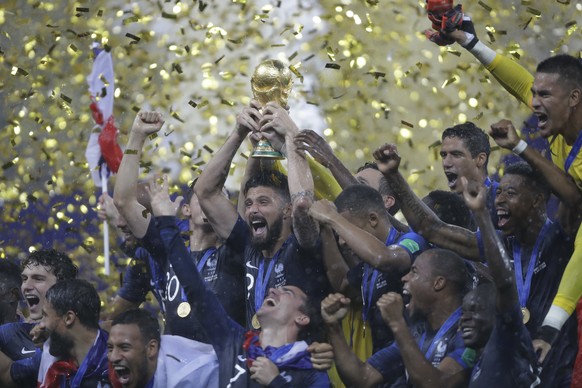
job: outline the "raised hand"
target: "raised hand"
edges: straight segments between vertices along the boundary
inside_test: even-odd
[[[259,357],[255,360],[254,360],[249,370],[251,374],[251,379],[255,381],[264,386],[268,385],[279,375],[279,371],[276,365],[272,361],[265,357]]]
[[[403,315],[403,303],[401,295],[393,292],[389,292],[381,296],[377,302],[377,305],[380,311],[382,317],[388,326],[398,323],[404,320]]]
[[[463,197],[466,204],[471,210],[476,211],[480,210],[485,209],[486,205],[487,193],[486,189],[484,185],[474,181],[468,181],[466,177],[462,176],[460,179],[461,186],[463,190]]]
[[[335,156],[332,149],[325,139],[312,130],[302,130],[296,135],[294,140],[297,150],[310,153],[313,158],[322,165],[327,168],[331,166],[335,158]]]
[[[398,169],[400,164],[401,158],[398,154],[396,145],[386,143],[374,151],[373,156],[377,163],[378,169],[384,174],[389,174],[398,172]]]
[[[273,102],[269,102],[263,109],[263,116],[259,123],[261,132],[273,131],[283,137],[290,135],[293,136],[300,131],[299,130],[294,122],[289,115],[286,109]]]
[[[321,305],[321,311],[322,317],[325,323],[329,325],[338,324],[344,318],[348,311],[348,308],[350,303],[350,299],[339,293],[337,293],[328,295],[322,302]]]
[[[258,132],[260,129],[259,122],[262,117],[260,104],[255,100],[251,100],[250,105],[242,110],[236,117],[236,125],[235,127],[239,135],[244,136],[251,132]]]
[[[521,140],[516,130],[511,121],[504,119],[490,126],[489,134],[500,147],[512,150],[519,142]]]
[[[132,127],[131,132],[145,136],[152,135],[150,134],[157,133],[162,127],[164,123],[162,114],[158,112],[153,112],[141,111],[137,114]]]
[[[156,216],[174,216],[178,213],[183,197],[179,195],[173,202],[170,197],[168,190],[168,179],[166,174],[161,178],[159,177],[155,177],[149,180],[148,184],[145,188],[149,198],[153,213]]]
[[[119,218],[119,212],[114,204],[113,199],[108,193],[104,193],[100,195],[98,201],[98,205],[97,214],[99,219],[103,221],[108,221],[112,225],[117,227],[117,222]]]

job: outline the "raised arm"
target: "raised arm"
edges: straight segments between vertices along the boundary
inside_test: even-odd
[[[461,177],[461,183],[463,187],[463,195],[466,203],[473,213],[482,236],[484,247],[484,254],[487,259],[488,267],[497,290],[497,310],[500,312],[510,312],[518,302],[518,297],[516,289],[513,268],[511,262],[504,245],[495,229],[488,211],[486,207],[486,199],[487,195],[486,188],[482,185],[475,182],[467,182],[466,177]]]
[[[314,184],[312,175],[305,156],[303,152],[297,150],[294,139],[299,130],[285,109],[274,103],[268,103],[263,110],[264,116],[260,122],[261,126],[261,132],[274,131],[285,137],[285,144],[288,163],[288,182],[292,205],[293,231],[300,245],[304,248],[310,248],[315,246],[319,235],[319,224],[309,216],[308,212],[314,200]]]
[[[375,386],[383,381],[383,377],[380,372],[367,363],[361,361],[351,350],[346,341],[341,324],[341,321],[347,313],[350,299],[336,293],[337,294],[331,294],[322,301],[321,308],[321,313],[328,330],[329,339],[334,351],[334,359],[337,370],[342,380],[347,386],[368,387]]]
[[[311,216],[322,224],[327,225],[334,229],[338,235],[342,238],[354,253],[361,259],[374,267],[386,272],[399,273],[405,273],[410,266],[410,255],[403,248],[396,246],[386,246],[384,242],[378,240],[375,236],[353,224],[337,212],[334,204],[326,200],[320,200],[313,204],[310,211]]]
[[[455,251],[464,258],[479,261],[480,257],[477,239],[475,234],[469,230],[445,223],[438,218],[434,212],[416,196],[398,170],[400,159],[395,145],[385,144],[375,151],[373,155],[377,162],[379,170],[383,173],[391,187],[405,217],[414,231],[421,235],[430,242],[441,247]]]
[[[221,148],[215,153],[200,176],[193,190],[198,198],[201,207],[214,230],[220,238],[224,239],[228,238],[238,218],[238,211],[227,198],[223,195],[222,190],[228,176],[232,160],[249,132],[259,130],[258,120],[261,116],[258,105],[255,101],[251,101],[251,105],[245,108],[237,115],[235,128]]]
[[[151,180],[147,190],[151,199],[152,211],[159,225],[161,237],[168,253],[169,259],[184,289],[187,299],[220,358],[220,353],[226,350],[225,345],[234,334],[243,329],[229,317],[214,292],[207,287],[193,262],[176,225],[175,218],[183,198],[178,196],[173,202],[169,197],[167,175],[161,180]]]
[[[462,13],[462,9],[456,7],[449,16],[447,20],[457,20],[459,16],[463,19],[460,25],[450,28],[444,28],[438,32],[429,30],[424,32],[430,40],[438,44],[438,41],[432,38],[439,34],[450,41],[445,44],[457,42],[478,60],[496,79],[502,86],[505,89],[517,99],[530,107],[532,99],[531,88],[534,78],[531,74],[517,62],[497,53],[478,39],[472,20],[468,15]]]
[[[349,271],[349,267],[342,255],[337,245],[337,243],[331,227],[324,225],[320,225],[321,230],[322,248],[322,253],[327,277],[334,291],[346,294],[349,289],[349,284],[347,279],[347,275]]]
[[[311,130],[302,130],[295,138],[296,147],[299,151],[308,152],[319,163],[323,166],[329,169],[335,179],[343,189],[350,186],[359,183],[350,172],[336,156],[330,146],[325,140],[315,132]]]
[[[554,163],[543,156],[535,149],[527,145],[519,136],[511,121],[504,119],[492,125],[489,132],[490,135],[499,146],[508,150],[512,150],[531,165],[535,169],[539,171],[550,186],[552,190],[559,198],[566,207],[575,209],[582,205],[582,194],[570,177],[563,171],[557,167]]]
[[[164,121],[161,114],[156,112],[138,112],[131,129],[127,146],[117,174],[114,192],[114,202],[119,212],[125,219],[133,235],[137,238],[142,238],[146,233],[151,217],[151,215],[145,211],[145,207],[138,202],[138,197],[137,190],[139,171],[139,165],[141,158],[143,146],[148,136],[153,136],[160,130],[164,123]]]
[[[447,356],[440,363],[438,367],[433,366],[431,362],[426,359],[415,340],[411,334],[402,314],[403,308],[402,295],[392,292],[383,295],[378,301],[377,304],[383,318],[392,331],[396,342],[401,352],[402,359],[406,368],[411,383],[418,388],[428,388],[445,386],[450,387],[459,387],[466,386],[469,377],[467,373],[461,373],[464,367],[452,358]]]

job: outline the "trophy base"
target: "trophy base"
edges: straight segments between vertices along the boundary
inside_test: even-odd
[[[261,158],[277,160],[282,160],[286,158],[279,152],[275,151],[267,151],[267,152],[259,150],[255,150],[251,155],[251,157],[256,158]]]
[[[276,151],[268,141],[264,139],[261,139],[253,151],[250,157],[257,158],[263,158],[277,160],[281,160],[286,159],[280,152]]]

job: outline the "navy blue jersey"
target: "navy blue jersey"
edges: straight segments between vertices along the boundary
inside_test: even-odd
[[[535,263],[531,280],[531,288],[526,305],[532,316],[525,326],[533,339],[548,312],[556,293],[564,270],[573,252],[573,240],[564,231],[558,223],[551,223],[540,242],[540,248]],[[561,380],[570,375],[577,351],[576,320],[575,316],[571,316],[562,329],[559,336],[543,364],[543,369],[540,375],[542,383],[539,387],[554,387],[555,378]],[[522,278],[528,267],[532,254],[531,250],[524,249],[521,255]],[[513,236],[503,237],[508,252],[513,258],[515,238]],[[480,233],[477,233],[480,250],[483,245]]]
[[[193,308],[193,314],[197,315],[209,338],[216,352],[219,362],[219,386],[236,388],[243,387],[260,387],[257,383],[251,380],[247,364],[246,353],[243,348],[244,337],[247,330],[229,317],[215,295],[205,284],[182,241],[174,221],[174,217],[157,217],[162,237],[167,249],[172,252],[170,259],[184,287],[186,295]],[[326,373],[312,369],[282,369],[278,377],[268,386],[279,387],[329,387],[330,383]]]
[[[425,330],[423,325],[417,327],[412,331],[421,351],[427,360],[431,362],[434,367],[438,367],[444,358],[448,357],[459,363],[464,370],[470,367],[463,358],[463,354],[466,348],[462,339],[461,334],[458,330],[459,322],[458,318],[439,338],[435,338],[438,332],[430,330]],[[366,361],[384,377],[384,383],[391,387],[412,387],[412,385],[408,382],[404,363],[398,346],[395,342],[373,355]]]
[[[35,324],[31,323],[17,322],[5,324],[0,326],[0,351],[1,351],[14,361],[31,357],[35,354],[36,348],[29,333],[34,328]]]
[[[393,337],[392,333],[384,321],[377,306],[378,299],[384,294],[390,292],[402,293],[402,283],[401,278],[405,275],[408,270],[402,273],[388,272],[377,270],[375,272],[372,266],[364,262],[360,262],[360,264],[348,271],[347,278],[351,287],[361,290],[363,302],[363,310],[368,308],[367,319],[372,335],[373,351],[374,353],[387,346],[393,341]],[[385,242],[387,246],[395,244],[401,247],[407,251],[410,257],[411,264],[415,257],[428,247],[426,240],[421,236],[413,232],[404,234],[400,233],[396,233]]]
[[[539,379],[535,372],[536,358],[529,333],[522,322],[523,318],[520,307],[516,305],[512,311],[497,315],[495,325],[488,341],[481,355],[474,365],[470,380],[469,388],[511,388],[518,387],[525,388],[537,386]]]
[[[117,294],[122,298],[133,303],[140,304],[145,302],[147,294],[152,291],[151,278],[149,271],[150,254],[142,247],[138,247],[132,252],[126,252],[126,254],[132,258],[126,268],[120,289],[119,289]],[[161,306],[162,300],[158,299],[161,294],[154,292],[154,294]]]
[[[148,291],[152,291],[159,303],[166,322],[165,334],[178,335],[188,338],[208,343],[208,339],[195,315],[191,313],[181,318],[178,313],[178,306],[186,300],[185,294],[178,278],[171,264],[166,257],[173,252],[166,252],[159,235],[159,231],[153,218],[146,233],[140,242],[141,246],[136,248],[135,257],[145,264],[129,265],[124,278],[124,284],[120,290],[119,295],[127,300],[142,304]],[[230,251],[227,247],[222,246],[215,250],[208,251],[208,255],[205,259],[205,264],[201,270],[204,278],[208,281],[209,287],[215,291],[231,316],[239,322],[245,323],[244,296],[244,274],[240,257]],[[207,251],[192,252],[191,261],[196,264],[202,259]]]
[[[265,296],[269,288],[275,288],[287,285],[295,285],[302,289],[311,298],[315,300],[321,300],[330,293],[331,288],[326,275],[319,245],[311,251],[302,248],[292,233],[273,258],[264,258],[261,252],[252,245],[250,229],[240,215],[225,244],[243,256],[245,265],[247,284],[246,290],[247,308],[247,328],[252,327],[252,319],[256,311],[256,301],[257,281],[261,281],[259,277],[261,266],[265,277],[264,294]],[[257,304],[262,305],[262,300],[258,300]]]
[[[28,387],[36,387],[38,370],[40,363],[41,350],[36,348],[29,334],[35,324],[31,323],[17,322],[5,324],[0,327],[0,350],[14,361],[11,368],[11,375],[14,382],[19,386],[23,388]]]

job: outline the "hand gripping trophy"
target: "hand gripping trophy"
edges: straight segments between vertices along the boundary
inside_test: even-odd
[[[274,102],[283,107],[287,106],[288,97],[293,85],[292,73],[282,61],[269,59],[262,62],[257,66],[251,79],[251,85],[254,97],[263,107],[270,102]],[[267,139],[261,138],[250,156],[257,158],[284,159],[283,155],[274,149]]]

